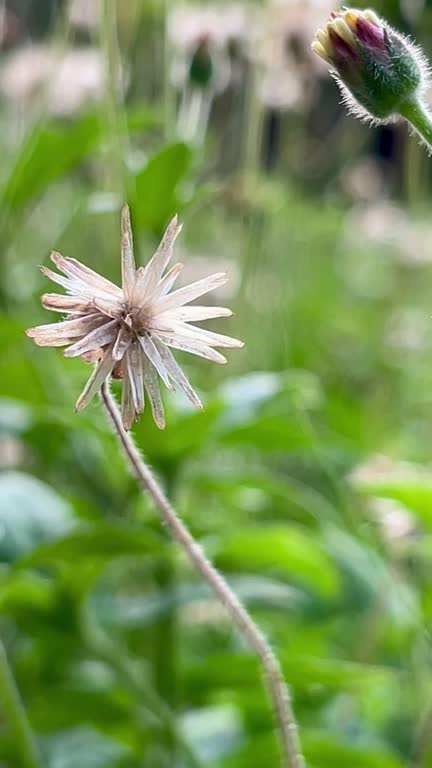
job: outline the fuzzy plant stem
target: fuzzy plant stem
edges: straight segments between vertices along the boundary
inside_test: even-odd
[[[247,611],[222,576],[211,563],[176,513],[150,470],[139,453],[130,434],[124,430],[118,408],[110,392],[108,384],[104,383],[101,390],[101,398],[129,463],[142,488],[149,495],[160,512],[163,520],[175,540],[210,588],[218,597],[235,625],[258,657],[261,663],[265,684],[277,718],[283,768],[305,768],[305,762],[302,754],[296,721],[294,716],[289,693],[279,663],[268,642]]]
[[[20,768],[42,768],[35,740],[26,715],[9,663],[3,643],[0,640],[0,705],[3,710],[3,714],[9,725],[12,734],[14,746],[19,760]]]
[[[400,108],[400,113],[412,126],[431,152],[432,152],[432,116],[424,106],[418,100],[412,100],[402,104]]]

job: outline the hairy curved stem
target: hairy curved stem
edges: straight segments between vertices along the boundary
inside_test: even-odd
[[[424,106],[419,102],[414,100],[403,103],[400,108],[400,113],[411,125],[427,146],[430,152],[432,149],[432,116]]]
[[[149,468],[140,455],[129,433],[124,430],[119,412],[108,386],[105,382],[101,390],[101,398],[125,453],[128,461],[144,491],[148,493],[159,510],[164,521],[177,543],[224,606],[231,619],[260,660],[267,692],[272,703],[277,720],[282,759],[281,765],[285,768],[305,768],[305,762],[302,754],[296,721],[294,715],[288,690],[278,661],[265,637],[223,577],[212,564],[176,513]]]
[[[0,640],[0,704],[3,710],[3,714],[9,725],[13,738],[15,748],[20,761],[21,768],[40,768],[41,765],[35,740],[32,732],[11,670],[3,643]]]

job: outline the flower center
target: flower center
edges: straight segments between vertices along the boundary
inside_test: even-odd
[[[122,319],[125,324],[138,335],[142,335],[148,331],[151,323],[152,316],[150,312],[150,308],[145,306],[126,306],[122,314]]]

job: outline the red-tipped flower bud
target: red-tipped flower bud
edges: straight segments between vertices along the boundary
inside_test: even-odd
[[[404,112],[404,105],[419,102],[427,80],[428,67],[421,52],[406,38],[394,30],[371,10],[362,11],[347,8],[342,11],[332,13],[327,25],[318,31],[311,49],[329,64],[343,93],[345,101],[351,110],[359,116],[381,122],[391,119]]]

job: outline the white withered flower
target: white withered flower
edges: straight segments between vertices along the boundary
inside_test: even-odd
[[[82,410],[100,389],[104,381],[112,375],[123,379],[122,404],[122,418],[125,429],[129,429],[143,411],[146,391],[156,425],[162,429],[166,425],[159,385],[159,376],[169,390],[175,386],[182,390],[196,407],[202,408],[200,400],[171,352],[171,348],[197,355],[217,363],[225,363],[226,359],[214,347],[243,347],[238,340],[190,324],[199,321],[232,315],[231,310],[222,307],[189,305],[192,301],[227,282],[226,273],[218,273],[171,292],[183,265],[179,262],[166,271],[173,254],[174,243],[181,230],[176,217],[170,223],[156,252],[145,267],[135,268],[129,210],[126,205],[122,211],[121,265],[122,281],[121,288],[76,260],[52,252],[51,259],[63,275],[42,266],[42,273],[66,289],[67,295],[45,294],[41,302],[46,309],[66,314],[67,319],[56,324],[43,325],[27,330],[27,334],[40,346],[68,346],[64,353],[67,358],[80,356],[97,360],[96,366],[76,404],[76,411]]]

